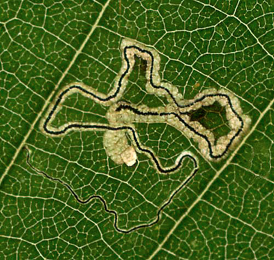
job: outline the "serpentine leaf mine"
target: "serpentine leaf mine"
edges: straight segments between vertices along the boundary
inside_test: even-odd
[[[92,88],[82,83],[73,83],[66,86],[60,91],[41,124],[42,131],[46,134],[54,136],[64,135],[71,130],[84,130],[105,131],[104,138],[104,145],[106,153],[115,163],[120,164],[124,163],[128,166],[134,165],[137,160],[137,153],[145,153],[150,157],[156,168],[160,173],[172,172],[180,168],[182,159],[187,156],[194,159],[195,157],[190,151],[183,151],[176,160],[174,165],[170,167],[164,168],[161,164],[158,158],[151,149],[142,146],[133,123],[165,123],[179,130],[181,133],[197,142],[202,155],[208,160],[217,161],[226,157],[229,151],[235,147],[239,140],[250,124],[250,118],[243,114],[239,101],[232,93],[222,90],[208,89],[200,93],[190,100],[184,100],[176,87],[166,82],[162,82],[159,75],[160,65],[160,56],[156,51],[132,40],[124,39],[121,44],[122,62],[122,67],[109,94],[105,95]],[[59,127],[54,127],[50,125],[61,108],[64,101],[68,96],[78,92],[98,103],[110,107],[106,116],[108,120],[109,124],[103,124],[95,123],[89,124],[81,122],[69,122]],[[145,71],[147,83],[144,87],[147,92],[151,94],[166,98],[168,102],[167,106],[162,106],[155,108],[150,108],[144,105],[139,106],[121,101],[124,92],[127,86],[128,79],[133,69],[135,62],[135,56],[147,62]],[[230,131],[226,134],[216,139],[212,131],[208,129],[198,121],[191,120],[190,113],[201,108],[210,106],[217,102],[224,109]],[[133,145],[129,145],[127,134],[130,138]]]

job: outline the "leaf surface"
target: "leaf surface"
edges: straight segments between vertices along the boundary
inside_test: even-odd
[[[273,143],[274,137],[273,129],[274,27],[274,1],[217,1],[186,0],[152,1],[112,1],[108,0],[92,1],[3,1],[0,5],[0,112],[0,241],[0,259],[273,259],[274,207]],[[104,131],[73,131],[54,137],[44,133],[40,126],[62,90],[69,84],[76,82],[91,86],[94,91],[106,95],[112,91],[123,64],[121,46],[123,39],[129,39],[157,53],[160,58],[160,81],[174,85],[185,100],[191,100],[199,93],[212,89],[226,91],[238,98],[243,114],[251,118],[251,124],[237,144],[228,152],[228,156],[217,162],[209,160],[203,156],[197,142],[171,125],[161,122],[139,122],[134,124],[140,143],[154,152],[163,167],[171,167],[183,151],[191,152],[197,159],[198,169],[188,183],[187,179],[196,169],[193,159],[185,157],[179,170],[170,174],[160,174],[149,155],[137,151],[138,161],[133,167],[115,163],[107,154],[104,144]],[[93,123],[103,125],[110,123],[107,117],[109,107],[94,101],[78,91],[67,97],[51,124],[57,128],[72,122]],[[145,106],[151,109],[168,106],[169,98],[149,93],[145,87],[147,82],[146,71],[148,64],[139,58],[135,58],[135,63],[121,100],[140,107]],[[207,112],[203,122],[222,135],[215,124],[226,124],[221,117],[212,116],[209,112],[196,110],[196,121]],[[129,137],[129,145],[136,145]]]

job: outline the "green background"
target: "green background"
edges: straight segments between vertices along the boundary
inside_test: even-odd
[[[3,0],[0,5],[0,176],[5,175],[0,188],[0,259],[221,259],[274,259],[273,169],[274,161],[273,101],[274,55],[274,2],[258,0],[204,1],[159,0],[137,1],[121,0],[121,11],[118,1],[99,1]],[[148,157],[138,153],[138,162],[133,168],[117,165],[106,156],[103,146],[103,132],[71,132],[62,137],[54,138],[44,135],[38,126],[48,107],[43,105],[51,103],[59,89],[72,82],[82,82],[106,94],[112,89],[115,79],[121,68],[120,43],[126,36],[158,51],[161,58],[160,76],[163,80],[176,86],[185,99],[190,99],[205,89],[212,88],[232,91],[239,100],[244,113],[252,119],[251,125],[238,147],[225,159],[217,163],[205,160],[201,155],[196,143],[182,135],[179,131],[165,124],[137,124],[136,128],[142,143],[155,151],[164,166],[171,166],[182,150],[192,151],[199,158],[199,171],[192,182],[175,197],[170,205],[164,209],[159,222],[152,227],[140,229],[129,234],[121,234],[113,228],[114,216],[105,211],[102,203],[96,199],[85,205],[80,205],[66,188],[39,175],[26,164],[26,152],[20,148],[27,145],[32,152],[31,157],[33,166],[67,182],[82,199],[94,194],[102,195],[109,207],[117,212],[119,219],[119,227],[125,229],[153,220],[156,216],[158,209],[193,169],[192,160],[185,160],[181,170],[168,176],[159,175]],[[79,94],[73,94],[67,100],[53,123],[57,126],[73,120],[107,123],[105,115],[108,109]],[[145,104],[151,107],[165,105],[165,100],[148,94],[145,90],[145,79],[141,64],[137,65],[129,79],[123,99],[135,104]]]

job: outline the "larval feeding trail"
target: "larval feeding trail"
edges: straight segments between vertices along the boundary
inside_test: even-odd
[[[122,63],[122,67],[115,81],[114,87],[108,95],[103,94],[88,86],[82,83],[74,83],[66,86],[60,91],[41,124],[42,131],[46,134],[54,136],[64,135],[71,130],[102,130],[106,131],[104,138],[104,145],[107,155],[118,164],[125,163],[130,167],[137,161],[137,155],[135,151],[147,154],[152,160],[157,170],[161,173],[173,172],[179,169],[183,157],[188,156],[197,162],[193,154],[187,151],[182,152],[178,157],[175,163],[172,167],[166,168],[162,167],[157,157],[151,149],[142,146],[139,140],[134,124],[139,122],[152,123],[166,123],[177,129],[187,136],[197,142],[203,156],[207,159],[216,161],[225,157],[228,153],[238,142],[241,136],[247,129],[250,123],[250,118],[243,113],[238,99],[228,92],[210,89],[198,94],[193,100],[184,100],[176,87],[166,82],[162,82],[159,75],[160,63],[160,57],[156,51],[131,40],[125,39],[121,42]],[[59,127],[53,127],[51,124],[61,108],[64,101],[67,97],[75,92],[79,92],[83,95],[105,106],[109,106],[110,108],[106,116],[109,122],[109,126],[97,123],[88,124],[80,122],[69,122]],[[169,103],[166,107],[149,108],[145,106],[138,106],[119,101],[122,97],[128,82],[128,78],[134,68],[135,60],[135,56],[145,60],[147,65],[146,70],[146,76],[147,82],[145,88],[148,94],[152,94],[166,98]],[[202,107],[211,105],[215,102],[219,102],[221,106],[225,108],[226,116],[230,130],[228,134],[215,140],[213,132],[207,129],[197,121],[191,121],[188,113],[196,110]],[[126,133],[129,134],[133,142],[134,146],[129,146]]]
[[[197,172],[198,168],[195,160],[193,160],[194,168],[191,174],[185,178],[185,179],[171,194],[167,200],[158,209],[156,217],[148,223],[140,224],[128,229],[123,229],[119,227],[119,221],[118,214],[115,210],[109,209],[108,204],[102,196],[98,195],[91,195],[84,199],[80,198],[70,185],[58,178],[53,177],[43,171],[41,171],[33,166],[31,160],[31,151],[26,145],[24,148],[27,154],[26,161],[28,165],[35,173],[40,175],[56,183],[58,183],[67,189],[72,195],[78,203],[83,204],[89,204],[92,200],[96,199],[100,200],[103,205],[106,212],[114,215],[114,223],[113,225],[116,230],[121,233],[130,233],[139,229],[144,228],[150,227],[158,223],[160,219],[162,211],[170,204],[175,196],[193,179]],[[186,157],[181,155],[180,159],[180,160],[184,159],[182,157]]]

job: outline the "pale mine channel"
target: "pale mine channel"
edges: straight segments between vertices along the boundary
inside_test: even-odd
[[[74,130],[101,130],[105,131],[103,142],[107,154],[112,160],[118,164],[124,163],[128,166],[133,166],[137,160],[137,152],[146,152],[151,158],[156,168],[161,172],[171,172],[179,169],[182,159],[187,156],[192,158],[197,161],[192,153],[188,151],[183,151],[178,157],[172,167],[166,168],[162,167],[157,157],[151,149],[141,146],[139,139],[134,127],[134,123],[138,122],[149,123],[166,123],[182,132],[183,134],[197,142],[202,155],[209,160],[217,161],[227,156],[229,150],[234,148],[243,134],[249,126],[251,121],[249,117],[243,114],[239,100],[231,93],[221,90],[209,89],[198,94],[191,100],[184,100],[176,87],[168,83],[162,82],[159,75],[160,63],[160,57],[156,51],[152,49],[128,39],[124,39],[121,44],[122,62],[122,67],[115,81],[114,87],[107,96],[82,83],[73,83],[66,86],[59,92],[56,99],[50,107],[41,123],[41,128],[44,133],[54,136],[64,135],[67,131]],[[64,101],[67,97],[75,92],[79,92],[83,95],[105,106],[110,106],[107,116],[110,125],[104,125],[95,123],[89,124],[78,122],[70,122],[57,128],[52,127],[51,124],[61,108]],[[137,106],[119,101],[123,95],[125,89],[127,85],[128,78],[132,71],[135,63],[135,56],[139,57],[147,62],[146,73],[147,82],[145,88],[148,93],[167,98],[169,103],[166,107],[150,108],[143,105]],[[215,143],[214,134],[196,121],[190,121],[190,117],[186,113],[200,108],[204,106],[212,105],[216,101],[220,103],[225,109],[230,131],[226,136],[222,136]],[[133,145],[129,145],[126,133],[128,133],[131,138]]]

